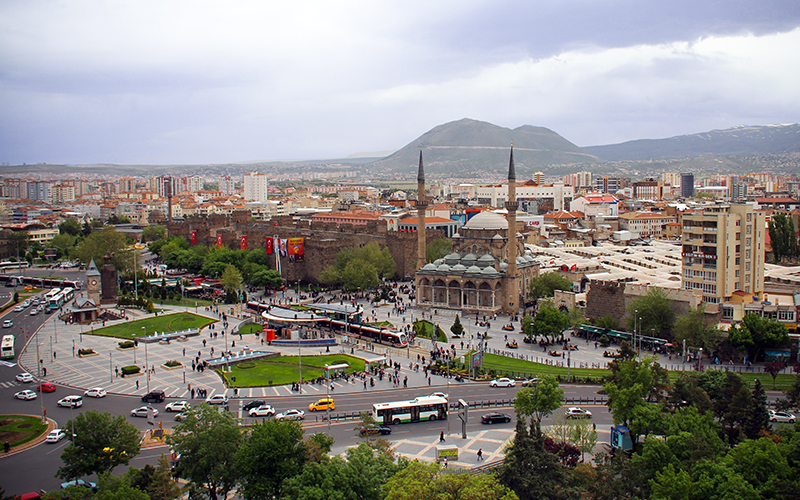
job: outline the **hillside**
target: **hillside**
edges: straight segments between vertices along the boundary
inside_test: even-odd
[[[711,155],[750,155],[795,153],[800,152],[800,124],[784,125],[745,126],[722,130],[713,130],[708,132],[661,139],[647,139],[630,141],[618,144],[584,147],[584,151],[593,154],[605,161],[636,160]]]
[[[526,176],[553,164],[598,162],[597,158],[588,154],[579,147],[547,128],[525,125],[512,130],[485,122],[468,119],[463,119],[435,127],[393,154],[372,164],[373,171],[396,172],[415,172],[418,164],[420,143],[423,149],[426,174],[439,174],[472,176],[479,172],[487,173],[507,171],[510,145],[514,143],[516,169],[519,175]]]

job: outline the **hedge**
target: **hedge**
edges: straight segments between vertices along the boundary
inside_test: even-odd
[[[133,365],[129,365],[131,366],[123,366],[121,370],[123,374],[124,375],[130,375],[139,373],[141,370],[139,366]]]
[[[133,341],[122,341],[124,342],[119,342],[119,347],[124,349],[126,348],[130,348],[135,347],[135,342]]]

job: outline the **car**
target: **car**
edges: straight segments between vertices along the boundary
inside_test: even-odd
[[[142,402],[149,403],[153,402],[158,403],[165,401],[165,392],[162,390],[153,390],[141,397]]]
[[[430,394],[429,393],[429,397],[441,397],[446,399],[450,396],[448,394],[441,392],[434,392]]]
[[[489,385],[492,387],[513,387],[517,384],[514,380],[506,377],[502,377],[491,381]]]
[[[26,308],[30,306],[30,300],[25,300],[22,305],[23,305],[24,308]]]
[[[256,408],[251,408],[248,413],[251,417],[271,416],[275,415],[275,409],[271,405],[265,404]]]
[[[165,407],[166,412],[182,412],[191,408],[187,401],[183,400],[184,401],[179,401],[168,403]]]
[[[569,407],[565,412],[565,416],[568,418],[592,418],[592,413],[588,410],[578,407]]]
[[[83,402],[82,396],[78,395],[70,395],[63,398],[57,402],[58,407],[77,408],[82,406]]]
[[[769,417],[770,421],[776,423],[794,423],[796,418],[793,414],[783,411],[776,411]]]
[[[220,405],[228,403],[228,397],[224,394],[215,394],[206,398],[205,402],[208,404],[220,404]]]
[[[70,481],[61,483],[61,489],[65,489],[72,486],[82,486],[90,489],[95,493],[98,489],[97,484],[93,482],[88,482],[82,479]]]
[[[25,390],[15,393],[14,397],[17,399],[24,400],[31,400],[36,399],[37,395],[37,393],[31,390]]]
[[[158,416],[158,410],[150,406],[142,406],[131,410],[131,416],[138,417],[148,417],[148,410],[152,410],[154,418]]]
[[[275,416],[275,419],[279,421],[288,420],[304,420],[304,411],[295,409],[291,409],[284,412],[280,413]]]
[[[37,386],[36,389],[37,390],[41,392],[46,393],[55,392],[56,390],[56,385],[52,383],[46,382],[44,382]]]
[[[9,320],[5,320],[3,323],[3,328],[11,328],[13,325],[13,321]]]
[[[96,388],[91,388],[84,392],[84,396],[97,398],[101,398],[106,397],[107,393],[103,388],[99,387],[94,387]]]
[[[33,382],[34,380],[33,376],[30,373],[24,372],[17,375],[16,375],[15,379],[20,382],[27,383]]]
[[[391,427],[380,425],[382,426],[378,426],[367,428],[363,428],[359,430],[360,435],[364,436],[369,435],[389,435],[392,431]]]
[[[20,312],[24,311],[25,307],[22,305],[18,305],[14,308],[14,312]]]
[[[334,402],[332,398],[326,397],[327,398],[322,398],[313,403],[309,404],[309,411],[319,411],[334,410],[335,406]]]
[[[45,440],[48,443],[56,443],[61,441],[66,435],[63,429],[53,429],[47,436]]]
[[[190,415],[189,411],[185,411],[179,413],[175,415],[175,420],[180,422],[186,420]],[[195,416],[196,418],[200,418],[199,417],[196,413]]]
[[[253,408],[257,408],[266,404],[266,402],[262,400],[253,400],[255,401],[251,401],[243,406],[243,410],[247,412]]]
[[[533,377],[535,378],[527,379],[523,380],[521,384],[524,387],[534,387],[538,384],[539,380],[537,377]]]
[[[498,412],[492,412],[481,415],[481,420],[483,424],[506,423],[510,422],[512,418],[510,415]]]
[[[29,313],[29,315],[34,315],[38,314],[39,311],[38,308],[32,308]]]

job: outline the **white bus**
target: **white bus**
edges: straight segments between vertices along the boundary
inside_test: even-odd
[[[26,269],[30,267],[30,264],[26,261],[13,262],[9,261],[2,261],[0,264],[0,269]]]
[[[382,403],[373,405],[373,417],[377,423],[384,425],[414,422],[424,421],[429,420],[446,419],[448,415],[448,400],[444,397],[431,395],[427,396],[418,397],[413,400]]]
[[[15,337],[12,335],[5,335],[2,339],[2,343],[0,346],[0,359],[6,360],[9,359],[13,359],[15,356]]]

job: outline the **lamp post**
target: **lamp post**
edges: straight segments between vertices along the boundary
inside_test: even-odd
[[[149,368],[148,370],[149,363],[148,356],[147,343],[145,340],[145,347],[146,359],[145,363],[146,377],[147,392],[149,393],[150,391],[149,387],[150,375]],[[142,326],[144,327],[140,327],[144,330],[144,337],[146,337],[146,327]]]
[[[42,379],[41,375],[42,365],[42,361],[40,357],[39,340],[39,334],[37,329],[35,340],[36,341],[37,355],[37,377],[39,381],[39,389],[42,394],[42,398],[40,399],[42,418],[42,424],[44,425],[46,422],[46,414],[44,406],[43,397],[44,392],[41,390],[42,386]]]
[[[113,383],[114,378],[113,377],[113,355],[112,351],[109,351],[109,362],[110,380],[110,384]]]
[[[638,320],[639,333],[638,334],[638,340],[639,344],[637,345],[641,346],[641,319],[643,318],[639,317]],[[637,357],[639,354],[639,350],[637,347]]]
[[[134,264],[133,262],[134,272],[134,281],[135,295],[135,299],[138,304],[138,287],[137,270],[137,266],[136,251],[134,247],[133,254],[133,258]]]
[[[58,317],[54,318],[54,322],[55,340],[56,345],[57,343],[57,325]]]

